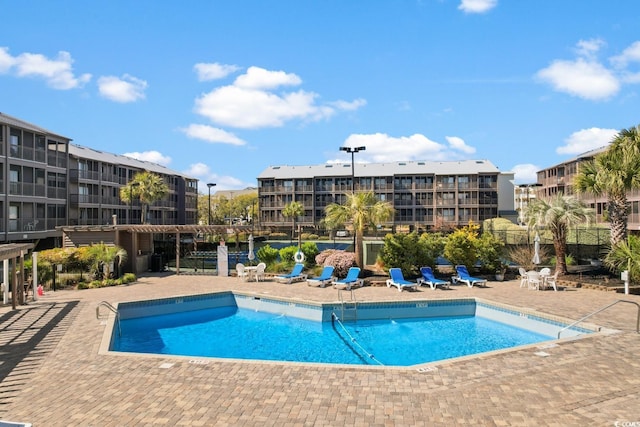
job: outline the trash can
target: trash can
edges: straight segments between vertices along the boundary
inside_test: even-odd
[[[154,272],[161,272],[162,270],[162,255],[160,254],[153,254],[151,258],[151,271]]]

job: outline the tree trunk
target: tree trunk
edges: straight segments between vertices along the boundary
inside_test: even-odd
[[[355,234],[355,249],[354,247],[356,265],[362,269],[364,268],[363,253],[363,232],[356,229]]]
[[[141,204],[141,224],[146,224],[146,204]]]
[[[608,208],[611,232],[610,240],[612,248],[622,241],[626,239],[628,220],[627,202],[625,197],[623,198],[614,198],[609,201]]]
[[[556,255],[556,270],[561,276],[568,273],[566,262],[566,247],[563,241],[558,239],[554,239],[554,247]]]

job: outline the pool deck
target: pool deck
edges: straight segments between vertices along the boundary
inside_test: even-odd
[[[429,369],[318,365],[153,356],[99,354],[106,323],[96,319],[96,306],[101,300],[112,303],[227,290],[242,290],[273,296],[329,302],[338,300],[338,290],[310,287],[304,283],[284,284],[274,282],[246,283],[232,277],[178,276],[157,273],[126,286],[81,291],[67,290],[52,292],[16,310],[0,305],[0,420],[30,422],[35,426],[252,426],[275,425],[279,426],[342,425],[367,426],[471,425],[494,426],[604,426],[640,421],[640,337],[636,332],[637,306],[621,303],[591,318],[588,322],[621,331],[614,334],[600,334],[575,340],[564,340],[549,348],[530,347],[475,357],[429,364]],[[519,281],[489,282],[486,288],[455,286],[448,290],[422,288],[414,292],[398,292],[395,288],[365,287],[353,291],[359,301],[376,301],[478,297],[575,320],[620,298],[640,303],[640,297],[593,290],[535,291],[519,288]]]

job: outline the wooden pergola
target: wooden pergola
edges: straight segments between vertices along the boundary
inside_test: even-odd
[[[4,264],[4,273],[3,284],[7,286],[6,290],[9,291],[9,287],[8,275],[10,270],[12,273],[11,283],[12,307],[15,310],[18,303],[24,304],[24,273],[18,274],[20,272],[24,272],[24,258],[35,246],[31,243],[12,243],[10,244],[4,244],[0,245],[0,257]],[[35,277],[37,269],[34,265],[34,299],[36,282]],[[13,263],[13,268],[8,264]]]
[[[133,260],[133,271],[138,274],[137,259],[141,246],[141,236],[157,234],[176,234],[176,274],[180,274],[180,234],[221,234],[228,235],[240,232],[251,232],[254,228],[250,225],[158,225],[144,224],[140,225],[114,224],[115,225],[91,226],[66,226],[60,227],[63,233],[63,240],[66,246],[76,246],[102,242],[106,244],[111,243],[124,248]],[[76,239],[77,243],[70,245],[66,242],[74,239],[67,238],[74,233],[86,234],[86,238]],[[148,240],[144,240],[148,244]]]

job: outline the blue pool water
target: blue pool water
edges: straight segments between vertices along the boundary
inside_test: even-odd
[[[407,366],[545,341],[553,337],[524,330],[478,316],[465,316],[371,320],[359,320],[355,322],[321,322],[262,312],[233,306],[205,309],[180,313],[121,320],[122,336],[114,338],[111,349],[115,351],[209,357],[349,364],[381,364],[389,366]]]

